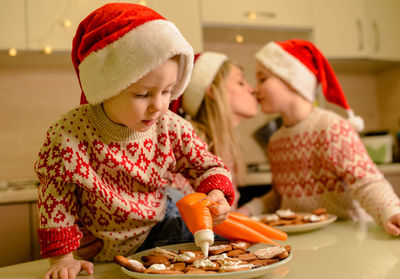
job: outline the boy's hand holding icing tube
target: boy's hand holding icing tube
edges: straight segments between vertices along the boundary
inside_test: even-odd
[[[194,236],[196,245],[201,248],[203,255],[207,257],[209,248],[214,242],[214,232],[223,237],[233,240],[241,240],[249,242],[260,242],[280,245],[269,238],[286,241],[287,234],[277,229],[238,213],[229,213],[229,206],[222,192],[218,190],[213,190],[207,195],[200,193],[193,193],[186,196],[177,202],[176,205],[180,213],[182,218]]]
[[[223,222],[228,218],[228,214],[230,211],[230,207],[222,191],[218,190],[212,190],[212,191],[208,193],[208,198],[213,204],[209,206],[209,210],[210,209],[213,222],[213,226],[215,226]]]

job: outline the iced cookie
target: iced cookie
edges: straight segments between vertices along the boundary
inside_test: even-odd
[[[216,255],[232,250],[232,246],[229,244],[223,244],[221,245],[210,246],[209,249],[209,254],[212,255]]]
[[[255,256],[259,259],[269,259],[274,258],[274,257],[279,255],[284,252],[288,253],[287,252],[285,248],[281,246],[273,246],[271,247],[258,249],[253,252]]]
[[[146,269],[144,265],[140,262],[136,260],[130,259],[127,258],[121,255],[117,255],[114,257],[114,261],[118,264],[132,271],[139,272],[143,273]]]

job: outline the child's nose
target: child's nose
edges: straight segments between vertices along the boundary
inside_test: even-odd
[[[152,97],[151,108],[152,109],[156,111],[162,110],[163,106],[163,101],[161,96],[157,95],[156,97],[155,95],[153,99]]]

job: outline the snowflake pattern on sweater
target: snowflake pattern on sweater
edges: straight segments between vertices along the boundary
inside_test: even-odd
[[[306,119],[291,127],[283,127],[272,135],[268,147],[268,157],[273,177],[274,191],[260,198],[253,199],[247,206],[253,214],[258,214],[264,211],[274,211],[277,207],[308,212],[320,207],[325,207],[331,213],[343,218],[358,218],[360,213],[359,206],[365,209],[378,223],[382,224],[392,215],[400,212],[400,202],[392,187],[369,157],[360,138],[357,133],[346,120],[334,113],[320,108],[315,108]]]
[[[166,209],[166,198],[165,193],[166,183],[165,172],[180,173],[186,177],[196,191],[206,193],[214,189],[221,189],[231,204],[234,197],[229,171],[220,159],[207,151],[207,145],[197,137],[189,122],[169,111],[163,116],[147,132],[136,132],[126,127],[115,123],[108,119],[100,105],[85,105],[77,108],[68,113],[50,127],[44,144],[40,151],[35,170],[40,180],[38,207],[40,227],[38,231],[43,256],[47,257],[66,254],[77,249],[81,235],[76,224],[78,220],[97,237],[103,240],[104,244],[102,251],[96,256],[95,261],[111,261],[114,255],[132,253],[142,244],[152,227],[164,217]]]

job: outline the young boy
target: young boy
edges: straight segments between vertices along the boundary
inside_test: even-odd
[[[327,211],[340,217],[357,219],[360,215],[359,204],[380,224],[392,235],[400,235],[400,201],[389,183],[369,157],[357,133],[352,126],[362,130],[362,119],[356,117],[349,107],[334,73],[325,57],[312,43],[300,40],[291,40],[283,42],[272,42],[263,47],[256,55],[257,63],[256,70],[257,86],[256,90],[263,113],[279,113],[283,119],[283,127],[273,134],[268,145],[268,156],[273,176],[273,191],[260,198],[256,198],[241,208],[239,212],[255,215],[265,212],[273,212],[279,208],[289,208],[295,211],[310,211],[324,206]],[[325,98],[347,110],[349,115],[349,122],[333,112],[312,106],[318,84],[321,84]]]
[[[234,195],[229,172],[220,159],[208,152],[206,144],[197,137],[189,123],[168,110],[169,101],[178,97],[188,84],[193,64],[193,50],[173,24],[149,8],[135,4],[115,3],[103,6],[93,12],[80,23],[73,41],[72,58],[85,99],[89,104],[83,105],[65,114],[49,128],[46,139],[35,165],[35,170],[40,180],[38,207],[40,224],[38,232],[43,256],[50,257],[50,267],[45,278],[74,278],[82,268],[92,274],[93,266],[90,262],[75,260],[71,252],[77,249],[81,235],[77,225],[78,221],[96,237],[103,240],[103,249],[94,259],[100,261],[111,261],[116,254],[128,255],[139,249],[146,239],[153,239],[160,231],[157,225],[162,222],[168,210],[164,175],[168,171],[183,174],[190,182],[195,191],[206,193],[217,204],[212,210],[215,215],[215,223],[223,221],[229,212],[229,203],[233,203]],[[181,226],[169,236],[171,241],[191,235],[186,227]]]

